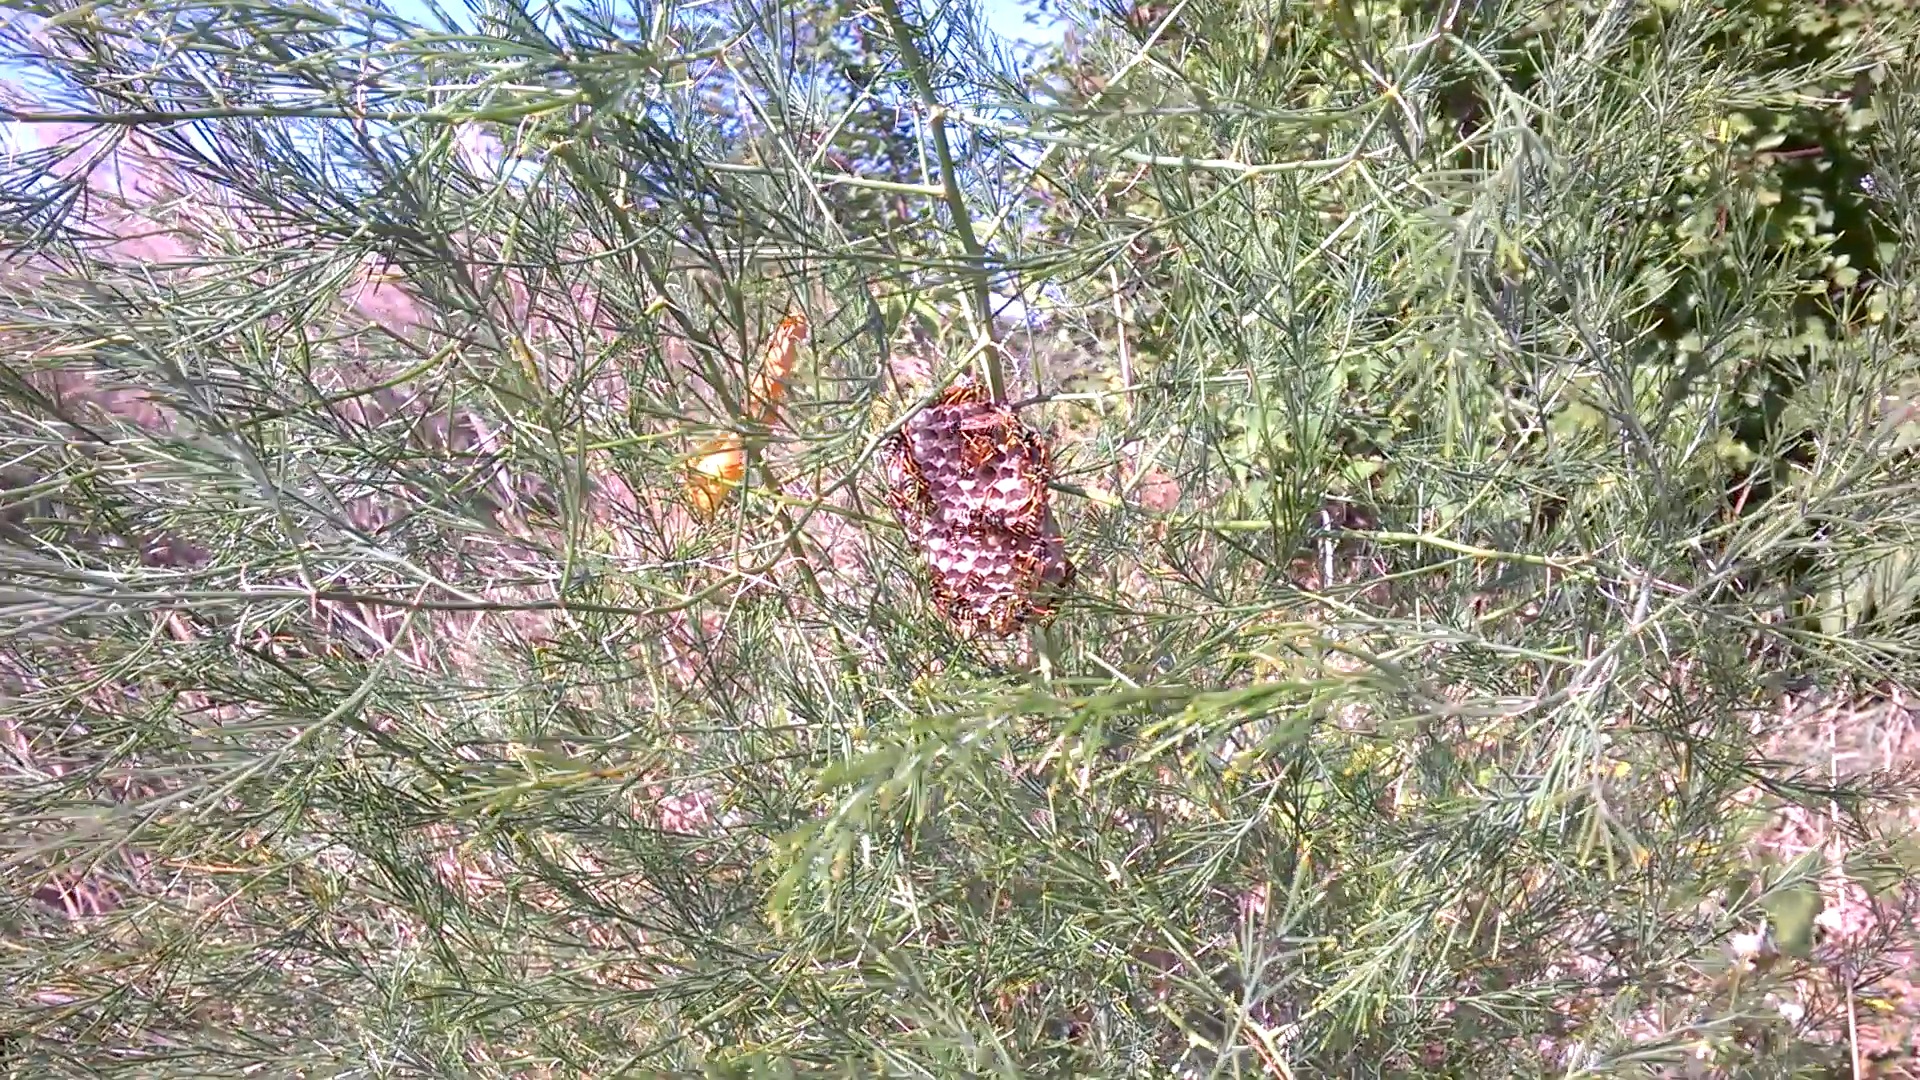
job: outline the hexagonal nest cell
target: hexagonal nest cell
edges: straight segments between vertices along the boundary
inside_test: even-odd
[[[883,451],[887,500],[910,541],[925,559],[936,606],[963,636],[1010,636],[1028,623],[1048,621],[1055,612],[1050,602],[1070,585],[1075,573],[1050,513],[1051,454],[1045,438],[1027,426],[1010,407],[991,398],[985,387],[969,379],[950,386],[891,437]]]

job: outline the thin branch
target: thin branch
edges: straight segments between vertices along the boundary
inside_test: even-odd
[[[963,252],[973,265],[971,276],[971,304],[984,347],[980,349],[982,375],[991,396],[997,400],[1005,400],[1005,382],[1001,352],[991,305],[987,256],[974,231],[970,212],[959,184],[958,169],[945,127],[951,112],[939,101],[925,60],[896,0],[880,0],[880,4],[910,77],[927,111],[927,118],[945,196]]]

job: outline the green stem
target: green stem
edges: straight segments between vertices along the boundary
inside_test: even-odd
[[[1004,375],[991,305],[986,254],[975,233],[971,216],[958,182],[958,175],[946,130],[948,111],[939,101],[922,54],[896,0],[878,0],[910,78],[928,114],[928,122],[945,200],[953,219],[956,234],[971,268],[971,301],[984,346],[980,350],[982,376],[993,399],[1006,400]]]

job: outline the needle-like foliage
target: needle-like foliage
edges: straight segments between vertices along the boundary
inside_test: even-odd
[[[1902,5],[1215,0],[1072,12],[1064,45],[1017,54],[961,2],[323,4],[114,0],[23,4],[0,33],[16,67],[0,205],[0,1057],[8,1075],[1558,1075],[1860,1066],[1861,1014],[1913,946],[1899,919],[1920,862],[1888,829],[1899,777],[1792,750],[1796,701],[1872,702],[1920,682],[1920,94]],[[1007,643],[956,634],[883,497],[886,438],[965,372],[1052,440],[1054,514],[1079,573],[1055,620]],[[1886,932],[1841,960],[1789,940],[1794,904],[1829,887],[1870,891]],[[688,455],[731,431],[747,458],[738,490],[691,513]],[[768,335],[794,315],[810,330],[777,412],[749,403]],[[1849,838],[1787,859],[1763,837],[1782,814]]]

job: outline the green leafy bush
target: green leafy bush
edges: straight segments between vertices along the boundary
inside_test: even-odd
[[[1914,27],[1900,5],[1222,3],[1083,13],[1067,44],[1030,69],[994,46],[966,6],[478,6],[434,33],[382,9],[50,4],[5,31],[62,89],[10,114],[70,138],[9,159],[0,400],[6,895],[1,1060],[21,1073],[1531,1075],[1845,1068],[1819,905],[1866,882],[1893,927],[1914,866],[1888,815],[1910,790],[1799,743],[1790,705],[1808,695],[1897,694],[1916,680],[1914,238],[1920,235],[1920,100],[1902,62]],[[1007,644],[964,639],[939,620],[878,497],[877,442],[937,382],[971,367],[1056,433],[1057,497],[1081,578],[1057,623]],[[804,311],[812,338],[772,423],[742,404],[772,325]],[[711,518],[687,512],[687,456],[726,431],[745,447],[745,483]],[[1849,1007],[1872,996],[1911,941],[1848,932]],[[1780,814],[1851,823],[1845,850],[1768,845]]]

